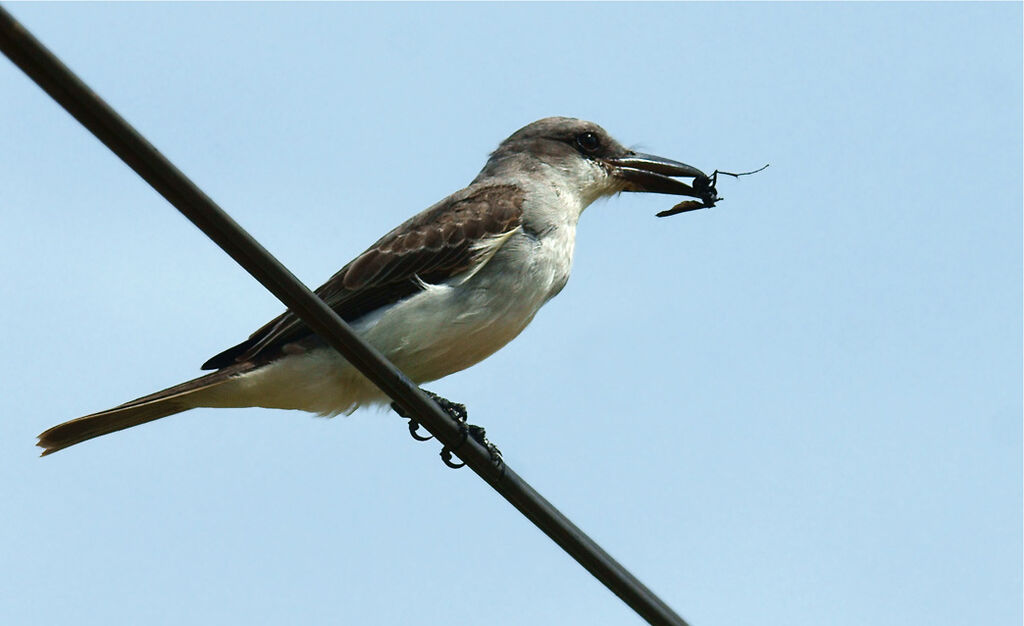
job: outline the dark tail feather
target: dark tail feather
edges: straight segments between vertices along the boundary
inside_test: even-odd
[[[43,448],[42,457],[89,439],[148,422],[193,408],[192,406],[168,401],[157,401],[146,405],[129,407],[122,409],[118,408],[78,418],[53,427],[40,434],[37,445]]]
[[[248,364],[239,364],[137,399],[114,408],[68,421],[48,429],[39,435],[38,446],[44,448],[41,457],[96,437],[142,424],[197,407],[202,405],[203,392],[228,380],[233,376],[253,368]]]

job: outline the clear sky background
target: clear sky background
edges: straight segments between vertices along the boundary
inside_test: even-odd
[[[309,285],[315,287],[385,231],[470,181],[502,138],[540,116],[566,115],[595,120],[625,144],[711,170],[771,167],[757,176],[721,182],[719,208],[662,220],[653,216],[677,199],[636,193],[595,203],[581,219],[573,278],[519,339],[491,359],[430,388],[466,403],[514,468],[694,625],[1017,625],[1021,624],[1022,12],[1020,3],[987,4],[149,5],[120,4],[6,4],[35,34]],[[60,421],[105,408],[196,375],[204,359],[244,338],[283,307],[6,60],[0,61],[0,324],[5,328],[0,401],[0,624],[639,624],[637,617],[470,472],[443,467],[436,443],[414,443],[400,418],[370,411],[332,420],[262,409],[194,411],[38,459],[33,437]]]

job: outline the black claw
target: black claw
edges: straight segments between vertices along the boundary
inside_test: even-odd
[[[460,436],[459,442],[455,446],[451,448],[447,445],[442,448],[440,455],[444,464],[453,469],[458,469],[465,466],[465,462],[457,462],[453,461],[453,449],[459,449],[471,433],[470,429],[476,427],[468,426],[464,421],[458,421],[459,426]]]
[[[489,451],[492,463],[499,467],[503,465],[501,451],[486,438],[486,432],[484,428],[467,423],[468,417],[468,412],[464,404],[453,402],[429,391],[421,390],[428,396],[446,413],[458,423],[460,431],[460,441],[453,447],[444,446],[440,453],[443,462],[449,467],[456,469],[463,467],[465,463],[454,461],[454,452],[470,437],[483,446]],[[404,408],[393,402],[390,407],[400,416],[410,420],[408,426],[411,437],[419,441],[426,441],[434,437],[419,434],[420,424],[407,413]]]
[[[434,437],[431,435],[424,436],[418,433],[421,426],[421,424],[410,416],[400,404],[392,402],[391,405],[391,409],[401,417],[410,420],[408,426],[409,432],[412,437],[418,441],[428,441]]]
[[[500,468],[503,464],[502,455],[500,449],[486,438],[486,432],[484,428],[476,425],[468,424],[461,428],[462,437],[460,442],[453,448],[458,449],[467,438],[471,438],[486,448],[490,455],[492,463]],[[446,465],[454,469],[462,468],[466,464],[453,461],[453,450],[445,445],[440,454],[443,461]]]
[[[427,441],[434,438],[432,435],[423,436],[418,433],[419,429],[421,425],[416,421],[411,419],[408,426],[410,434],[415,440],[420,441]]]
[[[426,390],[420,390],[433,400],[440,408],[457,422],[461,424],[465,424],[468,418],[468,410],[464,404],[453,402],[434,393]],[[400,417],[410,420],[408,426],[410,435],[418,441],[427,441],[434,438],[432,435],[423,436],[420,432],[421,424],[412,417],[400,404],[392,402],[390,406]]]
[[[461,468],[465,466],[465,462],[457,462],[453,461],[453,454],[451,450],[447,447],[442,448],[440,455],[444,464],[453,469],[457,469]]]

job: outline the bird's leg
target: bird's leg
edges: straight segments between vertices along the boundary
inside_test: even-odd
[[[458,424],[461,435],[461,441],[453,448],[457,448],[468,438],[472,438],[490,451],[492,461],[496,464],[502,463],[500,450],[486,438],[485,428],[467,423],[468,417],[468,412],[464,404],[453,402],[432,392],[421,389],[421,391],[429,397],[447,414]],[[400,406],[396,403],[392,403],[391,408],[400,416],[410,420],[409,425],[410,436],[419,441],[427,441],[433,436],[423,436],[418,432],[421,425]],[[465,464],[453,461],[453,450],[445,445],[440,453],[444,463],[450,467],[458,469]]]

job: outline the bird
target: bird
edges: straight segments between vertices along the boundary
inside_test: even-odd
[[[571,272],[578,218],[596,199],[624,192],[643,192],[696,197],[713,205],[715,190],[707,186],[708,177],[691,165],[625,148],[596,123],[568,117],[549,117],[527,124],[499,144],[473,182],[392,229],[314,292],[367,341],[420,386],[479,363],[522,333],[543,305],[563,289]],[[84,441],[199,407],[257,407],[296,409],[324,416],[349,414],[360,407],[386,404],[390,399],[289,310],[255,331],[248,339],[208,359],[200,369],[213,372],[111,408],[56,425],[38,435],[43,457]],[[694,178],[692,186],[679,178]]]

